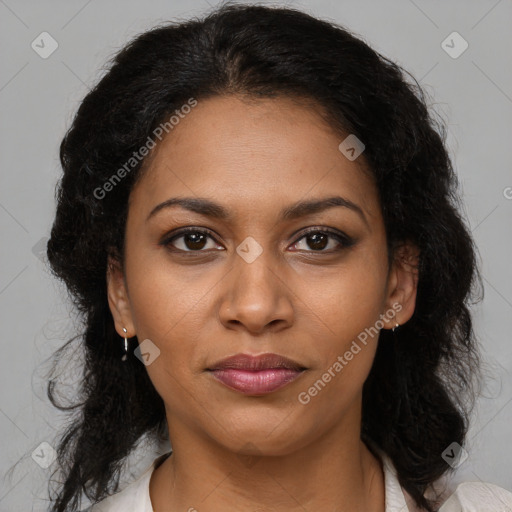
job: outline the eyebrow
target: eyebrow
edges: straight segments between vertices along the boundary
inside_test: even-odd
[[[335,207],[345,207],[355,212],[360,216],[367,226],[369,226],[368,221],[361,207],[349,200],[340,196],[334,196],[325,198],[300,201],[288,206],[281,210],[280,215],[280,220],[291,220],[323,211]],[[232,220],[232,216],[225,207],[206,198],[188,197],[177,197],[166,200],[154,207],[147,217],[146,222],[151,218],[164,209],[177,206],[195,213],[205,216],[222,220],[228,221]]]

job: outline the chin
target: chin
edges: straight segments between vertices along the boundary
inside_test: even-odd
[[[295,423],[292,428],[287,421],[287,417],[291,419],[292,415],[282,415],[276,420],[271,420],[260,417],[256,418],[245,417],[240,421],[231,421],[219,432],[220,436],[215,436],[218,442],[232,451],[241,455],[256,456],[285,456],[309,444],[315,436],[313,430],[309,433],[302,423],[300,430]]]

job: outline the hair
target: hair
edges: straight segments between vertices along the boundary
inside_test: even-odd
[[[366,145],[362,158],[377,185],[390,256],[407,240],[419,247],[417,300],[413,317],[396,331],[382,330],[373,365],[363,388],[361,440],[382,450],[394,463],[400,484],[420,507],[432,512],[435,503],[424,495],[438,478],[451,470],[441,453],[454,441],[463,447],[475,398],[475,376],[479,375],[480,361],[469,309],[480,277],[474,243],[461,213],[458,185],[445,144],[447,130],[427,104],[424,91],[415,79],[409,82],[404,69],[377,52],[345,28],[292,8],[226,3],[200,18],[164,23],[135,37],[110,60],[108,70],[82,101],[59,147],[63,174],[56,187],[57,209],[46,252],[53,274],[66,284],[72,304],[82,321],[83,371],[74,402],[63,406],[57,398],[57,379],[49,379],[47,393],[54,407],[76,414],[60,438],[56,456],[64,478],[51,500],[53,512],[77,511],[84,495],[95,503],[118,489],[121,467],[140,439],[164,439],[168,435],[164,405],[141,362],[132,357],[122,362],[122,339],[117,335],[107,298],[108,256],[114,257],[122,266],[129,193],[148,167],[149,156],[139,161],[106,194],[97,192],[154,134],[156,129],[192,97],[199,101],[215,96],[242,95],[248,98],[284,97],[309,100],[337,131],[355,135]],[[56,364],[71,339],[53,355]]]

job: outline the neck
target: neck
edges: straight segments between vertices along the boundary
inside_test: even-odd
[[[179,443],[173,442],[173,453],[153,473],[150,484],[150,494],[154,512],[162,512],[172,510],[207,510],[229,512],[244,510],[267,510],[275,512],[293,512],[324,509],[339,512],[384,512],[384,477],[381,463],[359,438],[359,428],[345,430],[337,428],[327,433],[315,442],[282,455],[269,456],[258,453],[253,445],[248,444],[245,449],[236,453],[187,428],[177,428],[174,422],[175,432],[170,439],[179,439]],[[351,436],[354,442],[346,442]]]

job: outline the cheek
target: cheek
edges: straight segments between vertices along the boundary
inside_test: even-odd
[[[306,327],[310,339],[315,340],[314,351],[315,365],[311,368],[309,376],[303,383],[297,394],[297,399],[299,403],[318,411],[314,414],[307,414],[311,418],[319,418],[317,427],[321,428],[324,424],[335,424],[360,395],[364,383],[371,369],[376,352],[380,325],[376,325],[379,318],[381,302],[375,286],[368,286],[369,279],[363,287],[346,281],[337,285],[336,293],[332,291],[328,301],[318,302],[315,309],[321,313],[315,316],[322,319]]]
[[[337,350],[340,350],[366,328],[375,325],[385,303],[387,267],[370,255],[359,253],[350,260],[331,271],[322,275],[316,275],[314,279],[303,279],[295,291],[298,297],[305,297],[303,315],[315,324],[327,338],[338,340],[335,344]]]
[[[191,393],[197,394],[193,386],[202,355],[200,344],[201,325],[200,312],[202,307],[201,295],[194,293],[194,287],[187,287],[182,283],[178,283],[163,271],[147,271],[145,275],[144,284],[138,288],[132,302],[139,343],[149,338],[158,352],[158,357],[146,367],[149,377],[158,393],[171,410],[185,414],[190,407]]]
[[[306,319],[303,324],[303,331],[308,333],[308,338],[315,340],[315,365],[301,390],[308,395],[303,398],[324,406],[334,399],[339,405],[345,401],[350,402],[360,391],[373,363],[377,346],[379,332],[382,325],[379,321],[385,299],[387,266],[378,255],[367,252],[358,254],[345,265],[339,267],[329,275],[324,275],[321,280],[317,280],[314,287],[309,286],[309,295],[303,310],[298,313],[299,318]],[[306,288],[297,290],[297,295],[306,296]]]
[[[149,376],[158,392],[167,400],[167,395],[176,397],[184,392],[180,390],[180,383],[192,377],[192,373],[200,366],[200,358],[204,357],[199,349],[198,338],[204,328],[204,309],[209,295],[204,293],[210,288],[203,281],[193,278],[190,273],[180,272],[174,267],[161,259],[153,262],[146,260],[143,265],[136,265],[134,259],[132,265],[127,267],[128,285],[132,314],[139,343],[147,339],[151,340],[158,355],[151,364],[146,366]]]
[[[180,335],[180,331],[187,329],[189,338],[197,332],[196,326],[200,324],[199,314],[208,296],[209,283],[206,279],[210,273],[196,271],[190,266],[184,269],[178,265],[172,263],[165,255],[165,251],[161,250],[146,254],[134,255],[132,261],[127,263],[128,287],[130,291],[130,301],[137,332],[143,333],[145,337],[154,338],[164,345]]]

